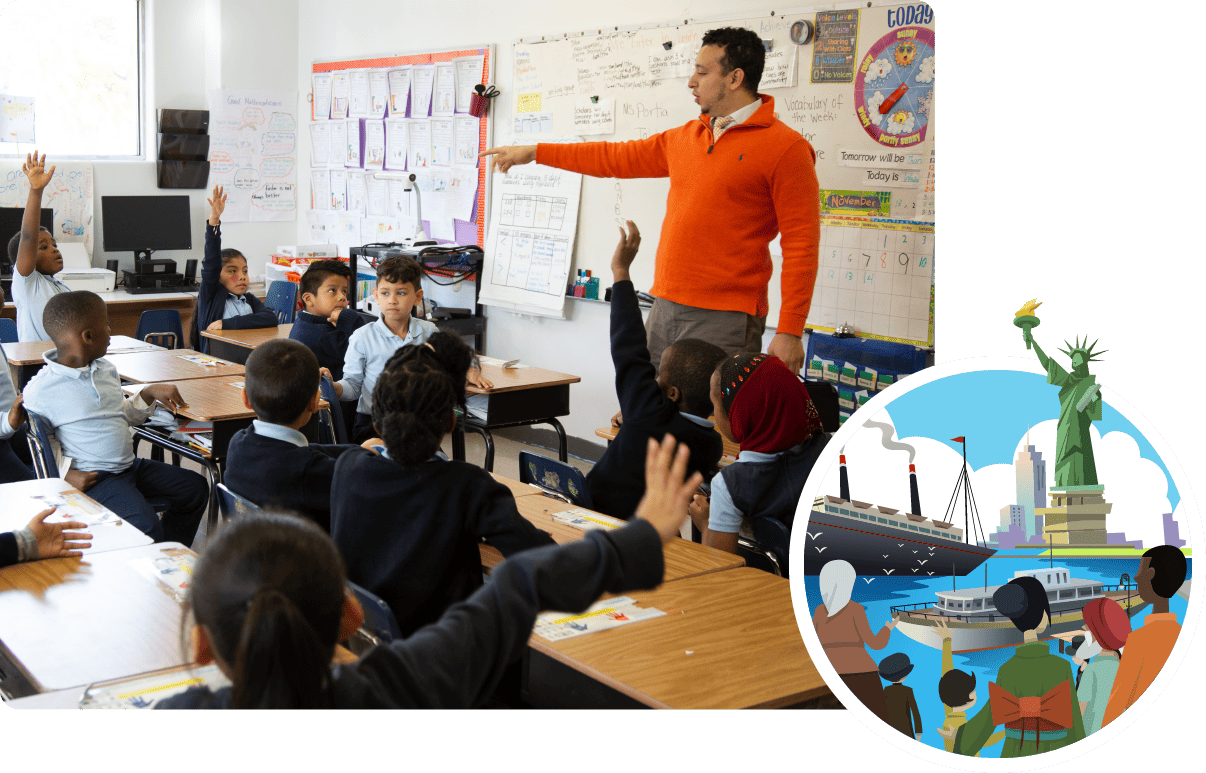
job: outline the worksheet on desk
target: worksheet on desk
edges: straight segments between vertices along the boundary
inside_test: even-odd
[[[623,596],[598,601],[581,614],[552,611],[546,612],[538,616],[532,632],[550,641],[561,640],[657,617],[664,616],[667,612],[654,608],[641,608],[633,598]]]

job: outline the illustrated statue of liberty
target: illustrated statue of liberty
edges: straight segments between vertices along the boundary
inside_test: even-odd
[[[1033,349],[1047,374],[1047,383],[1059,386],[1060,413],[1058,421],[1054,488],[1085,487],[1099,486],[1090,433],[1092,422],[1102,420],[1103,406],[1095,376],[1089,373],[1088,363],[1095,361],[1106,351],[1093,351],[1097,343],[1088,344],[1087,335],[1083,342],[1077,337],[1075,344],[1064,343],[1069,348],[1060,350],[1070,358],[1072,370],[1068,371],[1052,358],[1046,355],[1032,336],[1032,328],[1038,326],[1039,320],[1032,312],[1041,304],[1031,300],[1015,314],[1014,324],[1023,330],[1024,340],[1028,349]]]

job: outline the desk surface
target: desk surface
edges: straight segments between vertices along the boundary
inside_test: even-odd
[[[244,366],[211,357],[192,350],[182,349],[153,352],[139,352],[113,355],[106,358],[116,367],[121,380],[138,383],[174,382],[192,379],[235,377],[242,377],[245,371]],[[184,359],[184,356],[209,357],[221,363],[214,366],[206,366]]]
[[[807,653],[794,617],[788,580],[751,568],[740,568],[666,583],[656,590],[626,593],[643,607],[655,606],[667,615],[551,643],[533,634],[529,646],[647,705],[660,708],[772,708],[788,706],[826,694],[828,690]]]
[[[12,531],[25,527],[34,516],[49,506],[43,501],[32,498],[36,496],[54,496],[66,492],[82,498],[89,504],[101,510],[101,506],[60,478],[49,478],[0,485],[0,532]],[[84,531],[93,535],[90,548],[83,551],[86,555],[153,544],[152,539],[120,518],[116,523],[89,526]],[[56,513],[49,517],[52,522],[66,520]],[[90,517],[78,519],[73,517],[69,520],[81,520],[87,523],[92,522]]]
[[[717,466],[723,467],[735,461],[740,451],[740,446],[721,435],[723,450],[723,455]],[[620,429],[610,426],[595,429],[596,436],[605,439],[609,442],[614,441]]]
[[[486,363],[482,363],[482,374],[494,384],[494,388],[488,391],[471,386],[466,387],[466,394],[493,394],[542,387],[566,385],[580,382],[581,378],[573,375],[532,367],[506,369]]]
[[[493,479],[507,486],[516,498],[523,496],[538,495],[542,495],[542,490],[534,485],[526,484],[491,472]]]
[[[43,363],[43,353],[56,348],[53,341],[15,342],[2,345],[6,357],[9,363],[16,366],[24,366]],[[168,351],[163,347],[143,342],[125,336],[113,335],[106,357],[125,353],[155,351]]]
[[[292,323],[288,323],[269,328],[264,328],[233,330],[202,331],[200,335],[204,337],[223,341],[231,344],[249,349],[253,349],[265,342],[279,338],[288,338],[292,327]]]
[[[745,562],[741,557],[675,537],[664,548],[665,573],[664,578],[666,582],[743,567]],[[581,539],[586,535],[584,531],[555,519],[554,514],[575,508],[565,503],[542,495],[532,496],[517,496],[516,501],[520,514],[535,526],[549,533],[559,545]],[[480,548],[483,566],[491,570],[504,560],[498,549],[483,544]]]
[[[185,549],[176,542],[99,553],[80,559],[54,559],[21,564],[0,569],[0,641],[39,691],[57,690],[186,663],[181,644],[182,606],[159,581],[144,575],[134,566],[139,560],[160,558],[162,550]]]
[[[150,383],[162,383],[175,385],[189,407],[176,411],[176,415],[200,421],[222,421],[255,418],[255,413],[242,402],[242,390],[243,380],[241,376],[215,377],[177,381],[158,381]],[[330,407],[326,400],[320,400],[319,409],[323,410]],[[127,394],[136,390],[140,385],[126,385]]]

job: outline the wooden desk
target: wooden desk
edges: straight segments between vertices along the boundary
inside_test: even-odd
[[[98,553],[81,559],[55,559],[26,563],[0,569],[0,658],[7,659],[6,672],[19,674],[35,692],[58,690],[186,663],[181,644],[182,605],[157,581],[140,573],[131,563],[139,559],[160,557],[163,550],[184,548],[176,542]]]
[[[538,495],[543,496],[542,490],[538,487],[528,484],[522,483],[516,480],[493,473],[491,474],[495,481],[502,483],[510,489],[516,498],[523,496]]]
[[[210,352],[214,356],[230,360],[240,364],[245,364],[250,352],[262,343],[279,338],[288,338],[293,324],[289,323],[270,328],[234,330],[201,331],[200,335],[208,339]]]
[[[663,581],[668,582],[743,567],[745,563],[740,556],[711,548],[675,537],[664,548],[665,573]],[[549,533],[558,544],[581,540],[586,533],[576,527],[555,520],[554,514],[573,509],[573,506],[542,495],[516,497],[516,503],[521,515],[535,526]],[[488,572],[504,560],[499,550],[483,543],[480,548],[484,570]]]
[[[44,354],[48,351],[56,349],[53,341],[36,341],[38,342],[10,343],[2,344],[5,356],[10,366],[14,371],[14,382],[20,392],[26,383],[44,366]],[[163,347],[147,343],[140,344],[133,338],[115,336],[110,345],[110,351],[114,354],[136,351],[166,351]]]
[[[464,420],[457,423],[452,440],[454,460],[464,460],[464,431],[468,429],[481,434],[486,443],[485,470],[492,471],[494,451],[491,429],[509,426],[527,426],[537,424],[548,424],[553,426],[559,437],[559,457],[562,462],[568,461],[568,446],[564,429],[556,417],[569,415],[569,385],[582,381],[578,376],[531,367],[504,369],[499,366],[482,362],[482,374],[495,385],[490,391],[467,386],[466,395],[486,395],[488,399],[487,414],[484,421],[468,414]]]
[[[245,371],[242,365],[227,361],[215,366],[205,366],[182,358],[188,355],[207,356],[193,350],[182,349],[153,352],[140,352],[114,355],[106,357],[116,368],[122,381],[145,384],[163,382],[178,382],[183,380],[236,377],[240,381]]]
[[[796,705],[830,693],[806,651],[793,613],[788,580],[751,568],[739,568],[666,583],[656,590],[626,593],[643,607],[652,606],[669,613],[663,616],[555,642],[531,636],[527,695],[535,705],[566,707],[636,706],[705,709],[778,708]]]
[[[102,507],[59,477],[4,484],[0,484],[0,532],[14,531],[25,527],[34,516],[48,506],[45,502],[32,498],[38,495],[57,495],[63,492],[69,492],[84,498],[98,508]],[[90,548],[84,550],[85,555],[148,545],[152,544],[152,539],[122,520],[115,523],[88,526],[84,531],[93,535]],[[62,520],[57,513],[51,516],[52,521]]]
[[[740,446],[721,435],[723,450],[723,456],[716,466],[724,467],[736,461],[737,457],[740,452]],[[595,435],[606,440],[610,443],[618,436],[619,428],[609,426],[595,429]],[[716,434],[721,434],[718,430]]]

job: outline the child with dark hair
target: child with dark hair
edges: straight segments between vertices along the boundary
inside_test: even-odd
[[[1172,652],[1181,629],[1175,613],[1169,612],[1169,600],[1181,587],[1187,575],[1187,560],[1180,549],[1169,545],[1159,545],[1148,550],[1142,555],[1135,579],[1140,597],[1152,606],[1141,627],[1130,632],[1112,687],[1101,725],[1107,725],[1138,700],[1152,683]]]
[[[319,407],[319,366],[314,354],[301,343],[285,339],[276,339],[260,345],[247,357],[243,401],[257,416],[251,426],[239,431],[230,441],[224,482],[233,491],[262,507],[279,507],[306,515],[326,531],[330,530],[331,487],[337,458],[355,446],[310,444],[301,431]]]
[[[44,153],[39,160],[36,150],[22,165],[22,170],[28,180],[30,186],[20,232],[11,239],[8,245],[9,258],[14,264],[11,290],[15,306],[19,342],[41,341],[51,339],[43,325],[42,318],[47,302],[56,295],[70,291],[67,286],[53,277],[63,269],[63,259],[52,234],[39,224],[43,192],[53,177],[55,166],[45,169],[46,157]]]
[[[335,381],[342,379],[344,362],[350,336],[369,321],[353,309],[349,310],[347,302],[351,272],[349,265],[337,260],[324,260],[311,263],[300,279],[300,292],[304,308],[296,316],[289,337],[304,344],[315,353],[320,367],[328,369]]]
[[[938,686],[939,697],[944,706],[944,722],[938,732],[943,737],[946,751],[950,752],[954,751],[955,737],[959,728],[967,722],[967,712],[977,703],[976,686],[976,678],[974,674],[953,668],[952,635],[946,620],[938,620],[933,631],[942,641],[942,674]],[[999,731],[988,738],[983,746],[987,747],[993,746],[1005,738],[1005,731]],[[975,756],[981,756],[978,751]]]
[[[35,476],[30,468],[14,450],[17,444],[25,443],[25,434],[22,428],[26,421],[26,416],[21,396],[17,391],[6,362],[0,362],[0,484],[28,480],[32,480]],[[0,286],[0,306],[4,303],[4,291]]]
[[[87,291],[58,294],[47,302],[42,321],[57,348],[44,354],[45,366],[27,383],[24,394],[26,408],[51,424],[65,455],[72,458],[74,468],[64,474],[64,479],[157,541],[172,541],[191,545],[209,499],[207,481],[194,471],[134,456],[130,427],[148,419],[158,401],[171,410],[187,407],[176,386],[165,384],[144,386],[136,396],[125,399],[116,368],[104,357],[110,338],[106,305],[98,295]],[[162,519],[146,501],[148,497],[168,499],[168,509]]]
[[[463,708],[478,707],[493,694],[506,668],[524,653],[538,612],[545,608],[581,612],[602,594],[656,587],[664,571],[662,545],[676,534],[689,493],[701,482],[698,474],[685,481],[686,453],[675,453],[673,437],[659,447],[650,442],[648,488],[632,523],[617,531],[590,531],[582,541],[530,551],[500,564],[489,583],[443,613],[435,622],[413,635],[373,649],[352,664],[331,667],[334,646],[358,629],[364,614],[346,588],[344,563],[331,539],[305,520],[279,515],[252,516],[236,520],[221,531],[197,562],[188,602],[196,621],[193,660],[204,665],[214,661],[233,684],[221,689],[195,688],[159,703],[156,708]]]
[[[212,210],[206,224],[205,247],[197,303],[190,328],[190,347],[195,350],[209,353],[209,340],[200,336],[200,331],[275,327],[279,323],[276,314],[246,289],[250,283],[247,260],[238,250],[221,248],[220,217],[224,210],[227,197],[222,186],[215,185],[211,197],[206,199]]]
[[[407,345],[390,357],[374,387],[371,420],[385,442],[385,452],[379,456],[368,450],[350,450],[337,460],[331,494],[331,535],[346,560],[350,579],[382,597],[390,607],[405,635],[438,619],[449,606],[468,597],[483,582],[478,545],[483,539],[507,556],[528,548],[552,542],[550,537],[520,517],[512,493],[483,469],[465,462],[449,461],[439,451],[444,436],[456,424],[455,408],[464,404],[464,384],[474,353],[458,336],[440,331],[420,345]]]
[[[423,297],[421,286],[422,269],[416,261],[406,256],[392,256],[378,264],[374,298],[380,309],[380,319],[358,329],[350,337],[345,356],[343,377],[335,382],[336,392],[342,401],[358,400],[351,438],[359,444],[375,435],[373,428],[375,385],[386,363],[397,350],[406,345],[418,345],[427,341],[437,330],[435,323],[412,316],[412,310]],[[493,385],[481,376],[479,368],[470,366],[467,377],[470,383],[489,389]]]
[[[622,519],[629,518],[644,492],[644,448],[649,438],[659,440],[669,432],[690,449],[690,469],[710,477],[723,452],[722,441],[707,417],[711,409],[707,386],[711,371],[725,356],[720,347],[695,339],[681,339],[664,352],[659,373],[651,363],[644,326],[630,272],[640,244],[640,232],[632,221],[628,221],[628,234],[621,228],[621,237],[612,258],[611,351],[616,373],[616,389],[624,421],[617,435],[585,479],[590,501],[583,503],[600,512]]]
[[[999,667],[996,682],[989,684],[989,702],[971,719],[956,730],[939,731],[944,737],[953,739],[954,752],[968,756],[976,754],[984,747],[998,724],[1004,724],[1006,736],[1001,753],[1002,758],[1028,756],[1064,747],[1085,737],[1084,728],[1070,662],[1050,652],[1050,643],[1038,641],[1050,624],[1050,607],[1045,586],[1035,577],[1021,576],[998,588],[993,595],[993,605],[1023,633],[1023,644],[1017,647],[1013,656]],[[1027,699],[1039,698],[1035,711]]]
[[[742,447],[737,461],[723,469],[713,480],[710,501],[697,494],[689,509],[694,524],[703,533],[703,544],[735,553],[739,533],[758,517],[777,518],[790,529],[807,476],[830,436],[821,429],[821,420],[804,384],[775,355],[743,353],[727,359],[712,374],[710,385],[715,420],[721,434]]]

